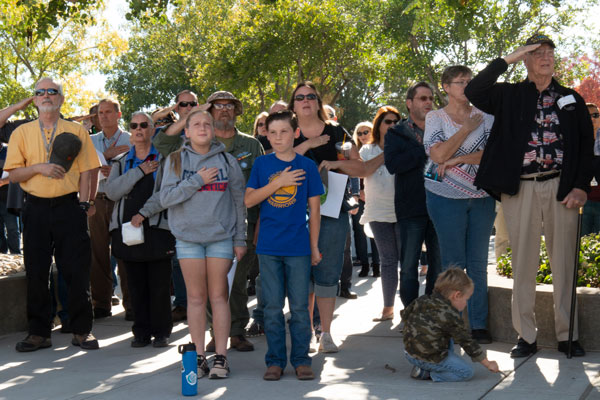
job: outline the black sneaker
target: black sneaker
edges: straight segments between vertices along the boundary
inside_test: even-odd
[[[471,331],[472,335],[472,338],[480,344],[488,344],[492,343],[492,338],[488,330],[484,329],[475,329]]]
[[[245,336],[249,337],[253,337],[260,336],[265,334],[264,327],[259,323],[255,320],[251,323],[251,324],[245,331]]]
[[[210,371],[208,365],[207,358],[203,355],[198,355],[197,357],[198,373],[197,378],[201,378],[208,375]]]
[[[153,347],[158,348],[168,347],[168,337],[155,337],[155,338],[152,344],[153,344]]]
[[[227,359],[225,355],[216,354],[214,358],[213,365],[209,373],[209,379],[223,379],[228,377],[230,371]]]
[[[535,341],[531,344],[527,342],[523,339],[519,338],[516,346],[512,348],[510,354],[511,358],[516,358],[527,357],[536,353],[537,351],[537,342]]]
[[[414,366],[411,371],[410,375],[413,379],[422,380],[429,380],[431,379],[430,375],[430,371],[422,369],[422,368],[415,366]]]
[[[571,351],[571,355],[574,357],[580,357],[585,355],[585,351],[582,347],[578,341],[573,341],[572,344]],[[568,356],[568,341],[559,341],[558,344],[558,351],[564,353]]]
[[[131,347],[136,348],[140,348],[145,347],[151,343],[149,342],[151,342],[149,338],[134,337],[133,341],[131,343]]]

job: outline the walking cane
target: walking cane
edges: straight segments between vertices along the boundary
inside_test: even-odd
[[[571,303],[570,313],[569,330],[568,340],[567,357],[568,359],[572,358],[572,350],[573,334],[575,318],[576,296],[576,291],[578,275],[579,258],[580,248],[581,227],[582,221],[583,207],[580,207],[578,213],[577,231],[576,238],[576,250],[574,264]]]

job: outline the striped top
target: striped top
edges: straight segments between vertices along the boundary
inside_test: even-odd
[[[442,197],[458,199],[481,198],[489,196],[484,190],[478,190],[474,187],[473,183],[478,170],[478,165],[468,164],[459,164],[446,170],[442,182],[428,179],[425,180],[425,189]],[[431,147],[438,143],[447,141],[463,126],[454,122],[444,109],[431,111],[427,114],[425,127],[424,146],[429,157]],[[494,119],[492,115],[486,114],[473,107],[471,116],[478,113],[484,116],[483,121],[479,127],[469,134],[452,157],[456,157],[473,153],[484,149],[490,134]]]

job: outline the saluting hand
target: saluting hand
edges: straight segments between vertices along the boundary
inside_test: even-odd
[[[542,45],[539,43],[530,45],[522,46],[513,51],[513,52],[504,58],[507,64],[512,64],[520,61],[524,59],[527,53],[531,52],[535,50]]]

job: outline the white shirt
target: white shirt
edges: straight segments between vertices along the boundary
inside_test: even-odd
[[[372,221],[381,222],[395,223],[396,219],[394,203],[395,188],[394,187],[394,176],[390,174],[385,165],[381,165],[372,175],[364,178],[365,204],[364,212],[360,220],[361,225]],[[384,152],[377,144],[368,144],[361,147],[359,153],[362,160],[367,161],[373,159]]]

